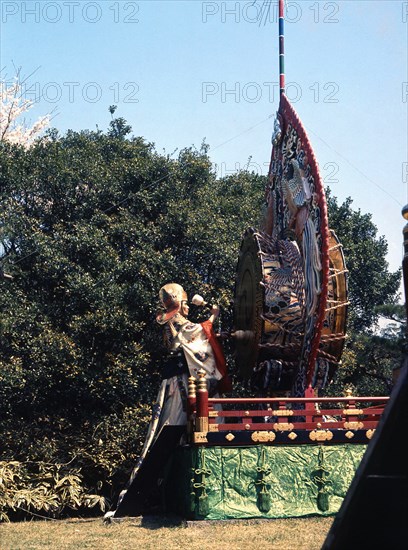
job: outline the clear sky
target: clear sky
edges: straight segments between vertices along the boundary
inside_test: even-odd
[[[69,129],[107,129],[110,120],[109,105],[118,105],[116,115],[126,117],[135,134],[155,143],[158,151],[172,152],[193,145],[199,147],[204,139],[210,146],[210,155],[220,175],[245,167],[266,174],[269,163],[274,115],[278,107],[278,37],[276,11],[277,1],[272,0],[269,12],[265,0],[201,1],[197,0],[79,1],[29,1],[1,0],[1,76],[12,77],[16,66],[29,78],[24,96],[38,100],[29,115],[34,119],[53,110],[53,125],[63,132]],[[401,266],[403,221],[400,210],[408,201],[408,2],[389,0],[356,0],[320,1],[299,0],[286,2],[285,42],[285,61],[287,93],[309,134],[324,181],[341,201],[350,196],[356,209],[372,214],[373,221],[389,244],[388,263],[393,270]]]

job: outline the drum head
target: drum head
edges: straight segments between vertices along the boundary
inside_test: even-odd
[[[236,364],[240,374],[244,378],[250,377],[257,362],[259,353],[259,344],[261,340],[263,307],[264,301],[263,275],[258,241],[255,236],[255,230],[249,229],[245,234],[241,244],[237,269],[234,304],[234,320],[235,336]]]
[[[301,349],[304,330],[304,291],[301,256],[297,244],[290,241],[272,241],[271,237],[261,232],[249,229],[243,239],[238,263],[234,305],[234,319],[236,350],[236,361],[240,374],[244,378],[251,378],[259,363],[270,360],[278,362],[279,378],[276,389],[288,391],[291,387],[296,366]]]

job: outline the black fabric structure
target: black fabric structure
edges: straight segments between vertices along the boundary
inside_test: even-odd
[[[408,357],[398,379],[373,438],[370,442],[344,500],[323,545],[321,550],[406,550],[408,546],[408,454],[407,447],[408,425]]]
[[[118,504],[114,514],[114,518],[121,517],[134,517],[153,512],[160,508],[161,502],[161,492],[160,483],[164,476],[166,466],[169,459],[175,449],[180,443],[182,437],[186,430],[185,426],[165,426],[162,430],[158,438],[149,452],[139,470]]]

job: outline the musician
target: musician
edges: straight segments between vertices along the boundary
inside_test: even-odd
[[[161,398],[155,405],[160,408],[160,426],[167,424],[176,425],[186,423],[187,390],[188,378],[192,376],[198,379],[198,371],[204,369],[208,383],[210,397],[215,397],[222,393],[231,392],[231,384],[227,372],[225,359],[222,348],[215,334],[213,327],[214,322],[219,315],[219,309],[217,305],[212,306],[209,319],[201,323],[193,323],[188,319],[189,309],[187,295],[183,288],[177,283],[169,283],[160,288],[159,297],[164,310],[158,313],[156,317],[157,322],[163,327],[165,345],[168,355],[163,374],[163,380],[159,394]]]
[[[163,373],[163,379],[152,412],[152,418],[149,424],[143,448],[130,477],[127,487],[120,493],[117,506],[119,508],[130,486],[135,482],[138,491],[142,491],[142,481],[137,485],[139,471],[149,452],[158,438],[164,426],[169,425],[187,425],[187,401],[188,379],[191,375],[198,379],[197,373],[200,369],[204,369],[209,387],[209,393],[210,397],[216,397],[225,392],[231,391],[231,383],[227,373],[226,364],[222,348],[214,332],[213,325],[219,314],[218,306],[212,306],[209,319],[201,323],[192,323],[188,318],[189,310],[187,294],[178,283],[170,283],[165,285],[160,289],[159,296],[163,309],[156,315],[156,320],[163,328],[165,345],[167,356]],[[105,513],[105,518],[114,517],[115,511]],[[136,490],[137,498],[142,498]],[[139,502],[137,506],[145,506]]]

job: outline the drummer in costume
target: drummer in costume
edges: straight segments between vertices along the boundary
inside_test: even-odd
[[[152,409],[152,418],[150,422],[142,451],[129,480],[128,487],[132,484],[142,464],[164,426],[169,425],[187,425],[187,398],[188,378],[192,376],[198,378],[197,374],[200,369],[204,369],[208,383],[210,397],[217,397],[221,394],[232,391],[231,383],[227,373],[226,363],[222,348],[213,329],[213,323],[220,313],[217,306],[212,306],[210,319],[201,323],[193,323],[188,320],[189,309],[186,291],[177,283],[168,283],[161,288],[159,294],[160,301],[164,309],[156,317],[156,321],[164,328],[164,340],[168,355],[163,372],[163,379],[155,402]],[[118,507],[127,490],[127,488],[120,493]]]
[[[164,341],[169,354],[163,374],[163,380],[161,388],[164,392],[162,400],[158,400],[157,404],[160,408],[160,425],[170,424],[175,425],[186,423],[187,387],[189,377],[198,378],[198,373],[201,369],[205,371],[208,384],[210,397],[216,397],[220,394],[231,391],[231,385],[227,372],[226,363],[222,348],[214,332],[213,324],[219,313],[219,306],[213,306],[209,320],[199,323],[193,323],[188,320],[189,309],[186,292],[178,283],[168,283],[160,289],[159,297],[165,311],[160,313],[156,317],[157,322],[164,327]]]

